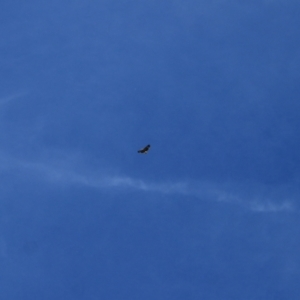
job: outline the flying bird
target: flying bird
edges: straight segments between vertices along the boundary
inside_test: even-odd
[[[150,145],[148,145],[143,148],[139,150],[138,149],[138,153],[145,154],[149,151],[150,147]]]

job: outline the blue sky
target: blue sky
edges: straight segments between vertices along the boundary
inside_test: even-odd
[[[300,275],[300,239],[299,203],[300,153],[299,132],[300,26],[298,1],[255,0],[250,2],[230,1],[135,1],[44,1],[30,0],[25,2],[3,1],[1,10],[0,53],[1,76],[0,103],[0,296],[6,300],[23,299],[123,299],[205,299],[210,300],[233,299],[298,299]],[[149,143],[152,147],[147,155],[138,155],[136,150]]]

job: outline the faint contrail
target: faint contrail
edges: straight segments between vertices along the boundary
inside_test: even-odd
[[[26,92],[19,92],[8,96],[0,98],[0,107],[4,106],[9,103],[22,97],[26,95],[28,93]]]
[[[144,192],[150,192],[154,193],[193,196],[208,201],[212,201],[225,202],[238,205],[252,211],[264,213],[269,212],[290,212],[295,211],[291,200],[270,200],[271,196],[267,197],[266,195],[259,197],[259,188],[255,196],[248,196],[247,193],[241,193],[242,188],[235,187],[234,184],[228,185],[220,185],[205,181],[199,182],[150,182],[126,176],[100,175],[88,175],[65,168],[59,168],[50,164],[27,162],[18,162],[19,166],[26,170],[30,170],[41,175],[48,181],[60,184],[77,184],[88,187],[102,190],[105,189],[134,190]]]
[[[285,201],[281,203],[277,204],[273,203],[270,201],[265,201],[264,203],[262,202],[253,202],[249,204],[249,208],[254,211],[259,212],[272,212],[289,211],[293,211],[294,209],[292,203],[288,201]]]

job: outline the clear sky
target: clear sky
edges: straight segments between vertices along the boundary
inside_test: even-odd
[[[300,5],[299,1],[267,0],[240,1],[236,0],[149,0],[87,0],[15,1],[3,0],[0,12],[0,229],[0,298],[7,300],[106,300],[260,300],[298,300],[300,292],[300,220],[299,216],[300,178]],[[138,154],[136,150],[151,143],[151,149],[147,155]]]

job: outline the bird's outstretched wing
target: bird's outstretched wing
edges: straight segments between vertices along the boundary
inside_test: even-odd
[[[148,145],[143,148],[139,150],[138,149],[138,153],[145,154],[149,151],[150,147],[150,145]]]

